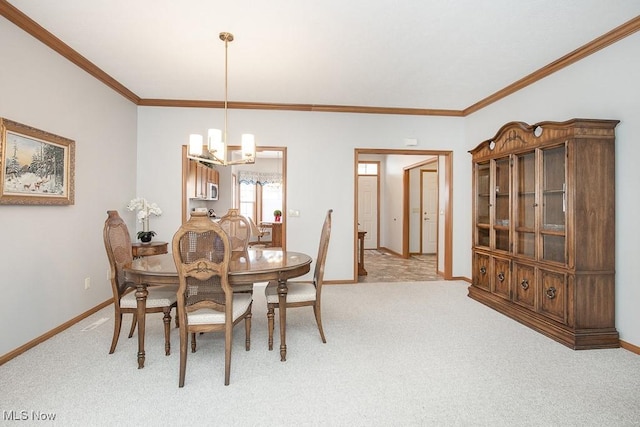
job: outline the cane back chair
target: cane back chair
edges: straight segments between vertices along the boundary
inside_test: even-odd
[[[231,208],[225,215],[221,217],[218,223],[222,229],[226,232],[229,238],[231,247],[231,259],[243,258],[248,259],[248,250],[249,244],[252,234],[251,222],[244,216],[239,214],[239,209]],[[253,293],[253,284],[234,286],[234,292],[244,292]]]
[[[297,307],[312,306],[320,335],[323,343],[326,343],[321,316],[321,295],[326,257],[330,238],[331,228],[331,217],[333,210],[329,208],[324,221],[320,238],[319,248],[312,281],[288,281],[287,284],[288,291],[286,297],[286,309]],[[270,281],[265,289],[265,294],[267,303],[268,335],[268,342],[269,350],[273,350],[273,338],[275,309],[279,308],[278,281]]]
[[[110,266],[110,279],[113,295],[115,318],[113,338],[109,354],[114,352],[118,341],[121,328],[123,313],[131,313],[133,317],[129,337],[131,339],[137,324],[137,301],[135,295],[135,284],[126,281],[123,268],[126,264],[131,263],[133,258],[129,230],[116,210],[109,210],[104,226],[103,235],[104,243]],[[164,313],[165,354],[170,355],[170,336],[171,309],[177,306],[176,289],[172,287],[148,287],[148,294],[146,304],[146,313]]]
[[[234,293],[228,279],[229,264],[231,253],[230,239],[222,228],[207,217],[206,213],[194,212],[189,221],[181,226],[174,236],[172,242],[173,255],[179,279],[179,286],[177,296],[180,333],[180,358],[179,387],[183,387],[185,379],[188,337],[192,338],[192,351],[195,351],[195,334],[201,332],[223,331],[225,338],[225,385],[229,385],[233,327],[241,321],[245,320],[245,348],[249,352],[251,321],[252,295],[248,293]]]

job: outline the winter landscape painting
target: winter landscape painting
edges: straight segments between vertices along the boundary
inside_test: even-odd
[[[1,168],[0,187],[0,204],[13,204],[66,205],[74,203],[74,173],[75,141],[55,135],[12,121],[0,118],[0,164]]]

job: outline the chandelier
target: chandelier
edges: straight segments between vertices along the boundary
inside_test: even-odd
[[[226,32],[220,32],[219,37],[225,44],[225,83],[224,106],[224,130],[214,129],[208,129],[208,138],[206,147],[203,142],[203,136],[199,134],[190,134],[189,141],[188,158],[202,162],[226,166],[236,164],[250,164],[255,163],[256,151],[254,136],[253,134],[242,134],[241,141],[241,159],[227,160],[227,127],[228,105],[228,44],[234,40],[234,36],[230,33]]]

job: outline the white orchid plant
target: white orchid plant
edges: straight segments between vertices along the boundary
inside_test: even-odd
[[[153,231],[149,231],[149,217],[153,215],[159,216],[163,213],[156,203],[150,203],[144,198],[135,198],[130,201],[127,207],[129,211],[137,210],[137,219],[143,224],[143,231],[138,232],[137,236],[141,241],[146,242],[150,241],[152,237],[157,234]]]

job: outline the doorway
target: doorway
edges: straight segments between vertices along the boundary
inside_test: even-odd
[[[400,172],[401,177],[384,175],[391,172],[385,170],[384,161],[380,169],[380,179],[384,182],[379,185],[378,198],[380,206],[378,217],[380,222],[378,236],[378,249],[383,250],[391,248],[390,252],[404,259],[409,259],[411,255],[410,246],[411,229],[410,224],[412,211],[410,195],[412,190],[409,169],[431,161],[436,163],[438,173],[428,178],[432,183],[423,184],[420,177],[418,185],[434,185],[433,178],[437,176],[436,182],[438,207],[433,213],[433,205],[429,206],[427,214],[436,216],[426,216],[426,224],[419,224],[419,228],[426,228],[425,242],[420,241],[420,251],[427,250],[429,239],[435,247],[437,271],[445,280],[452,279],[452,210],[451,206],[452,194],[452,151],[431,150],[355,149],[355,168],[354,175],[355,187],[354,202],[356,210],[353,241],[354,255],[354,282],[357,282],[358,253],[359,201],[361,183],[358,172],[359,163],[382,158],[412,156],[406,158],[406,163],[413,162],[413,164],[404,167],[404,173]],[[423,207],[421,203],[418,207],[418,213],[421,220],[425,219]],[[417,156],[424,156],[422,162],[416,162]],[[387,180],[393,184],[390,189]],[[433,204],[433,200],[427,202]]]
[[[256,148],[256,156],[254,164],[241,164],[232,166],[231,170],[232,192],[232,207],[240,209],[241,214],[251,218],[260,227],[270,231],[264,238],[264,243],[277,246],[286,249],[286,179],[287,147],[260,146]],[[232,156],[237,156],[241,155],[240,147],[228,147]],[[280,211],[280,216],[276,215],[276,211]],[[278,236],[274,235],[278,229]]]
[[[282,211],[281,224],[281,232],[278,240],[281,240],[282,248],[286,250],[286,227],[287,147],[262,146],[256,147],[256,160],[254,164],[247,164],[216,167],[219,190],[220,194],[217,200],[207,200],[199,198],[193,198],[188,190],[189,174],[189,160],[187,156],[187,145],[182,145],[182,222],[185,223],[189,218],[192,208],[204,207],[213,209],[218,216],[222,216],[231,208],[240,207],[240,171],[246,172],[245,176],[249,180],[256,179],[260,181],[259,202],[255,204],[253,220],[263,222],[274,222],[273,211],[277,209]],[[240,152],[240,146],[228,146],[227,151],[230,160]],[[274,183],[278,185],[270,185],[268,191],[263,191],[262,184]]]

